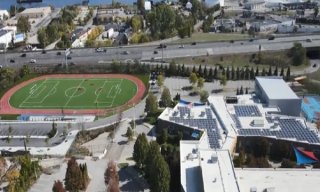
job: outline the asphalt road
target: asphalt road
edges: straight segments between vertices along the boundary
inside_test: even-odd
[[[186,44],[185,43],[184,48],[180,48],[180,44],[171,44],[167,45],[167,48],[161,49],[154,45],[142,46],[140,45],[108,48],[106,52],[98,52],[93,48],[72,49],[71,58],[68,62],[77,65],[81,65],[94,64],[100,62],[110,62],[113,60],[119,60],[123,61],[130,60],[145,60],[166,58],[170,58],[190,56],[213,55],[258,52],[261,45],[261,51],[271,51],[288,49],[292,47],[293,42],[299,41],[306,47],[319,47],[320,43],[320,35],[308,36],[283,37],[272,40],[263,39],[255,40],[251,42],[247,40],[246,41],[224,42],[211,42],[197,43],[196,45]],[[30,59],[36,59],[37,64],[50,65],[62,64],[65,61],[64,50],[51,50],[44,54],[40,51],[28,52],[17,52],[11,53],[9,52],[0,54],[0,60],[3,66],[19,67],[25,64],[34,65],[30,63]],[[306,42],[308,38],[312,39],[312,42]],[[22,58],[22,54],[26,54],[26,56]],[[61,55],[56,54],[60,51]],[[9,61],[14,59],[14,62]]]

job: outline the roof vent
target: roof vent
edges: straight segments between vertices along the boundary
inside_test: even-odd
[[[216,154],[212,154],[211,157],[211,163],[216,163],[218,159],[217,155]]]

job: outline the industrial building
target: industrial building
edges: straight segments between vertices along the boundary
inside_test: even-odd
[[[32,19],[43,18],[47,16],[51,13],[51,8],[49,7],[40,7],[38,8],[28,8],[23,11],[22,12],[17,14],[16,17],[17,21],[19,18],[20,17],[29,17],[27,18]]]
[[[304,118],[300,117],[301,105],[301,100],[289,87],[281,78],[269,77],[256,77],[255,94],[239,95],[234,97],[214,96],[209,96],[208,103],[204,105],[182,102],[178,104],[173,108],[166,108],[158,119],[158,128],[167,128],[169,133],[174,133],[181,130],[184,134],[190,135],[193,141],[181,141],[180,145],[181,155],[181,184],[184,191],[239,191],[238,180],[235,175],[231,158],[227,154],[232,154],[235,150],[238,138],[263,137],[269,140],[282,140],[299,145],[310,146],[320,149],[320,142],[318,130],[314,127],[309,127]],[[199,179],[201,180],[199,188],[194,183]],[[193,177],[195,180],[192,185],[188,184]],[[211,157],[216,160],[204,160]],[[216,173],[214,170],[214,166],[218,167]]]
[[[283,77],[257,77],[255,81],[255,85],[256,85],[255,89],[257,97],[259,97],[263,103],[270,107],[279,107],[281,114],[285,115],[296,116],[300,116],[301,108],[301,100],[290,88],[282,78]]]

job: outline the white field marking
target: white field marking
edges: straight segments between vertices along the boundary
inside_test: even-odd
[[[28,108],[45,109],[61,109],[61,108],[66,106],[62,105],[55,105],[51,106],[41,105],[35,105],[27,106],[28,105],[22,107]],[[63,109],[85,109],[83,110],[90,109],[96,109],[96,105],[89,105],[85,106],[71,106]],[[109,105],[103,105],[102,107],[109,107],[111,106],[110,101],[109,103],[108,101]],[[107,104],[107,102],[105,103]]]
[[[64,107],[68,105],[68,104],[71,100],[72,99],[74,94],[77,92],[78,88],[80,88],[83,82],[85,82],[85,79],[83,79],[77,87],[73,93],[67,101],[64,106]]]
[[[98,103],[98,98],[103,90],[105,85],[108,81],[109,80],[105,80],[101,87],[98,88],[98,89],[102,88],[101,89],[98,94],[96,94],[96,97],[94,103]],[[96,93],[97,89],[95,92]]]
[[[60,81],[56,81],[55,84],[42,99],[41,101],[33,102],[29,102],[27,101],[25,102],[21,105],[23,108],[24,104],[32,104],[34,103],[39,104],[43,103],[45,99],[51,95],[52,95],[56,92],[57,88],[56,88],[60,83]],[[54,91],[52,94],[53,89]]]
[[[113,98],[111,106],[109,106],[109,107],[113,106],[114,100],[115,99],[117,95],[116,94],[114,98]],[[120,88],[123,80],[122,78],[120,84],[118,84],[119,89]]]
[[[23,100],[24,101],[20,103],[19,106],[19,108],[22,104],[23,106],[23,103],[29,99],[37,89],[40,89],[38,88],[42,86],[42,84],[44,84],[47,80],[46,78],[37,88],[36,86],[36,90],[32,91],[34,92],[30,94],[30,91],[28,97],[27,97]]]

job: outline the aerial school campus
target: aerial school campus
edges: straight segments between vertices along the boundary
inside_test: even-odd
[[[319,0],[304,1],[286,0],[199,0],[158,1],[138,0],[124,4],[114,1],[108,5],[106,0],[85,0],[80,4],[79,0],[19,0],[17,5],[10,0],[0,0],[0,25],[0,192],[118,192],[122,191],[185,192],[318,192],[320,187],[320,33]]]

